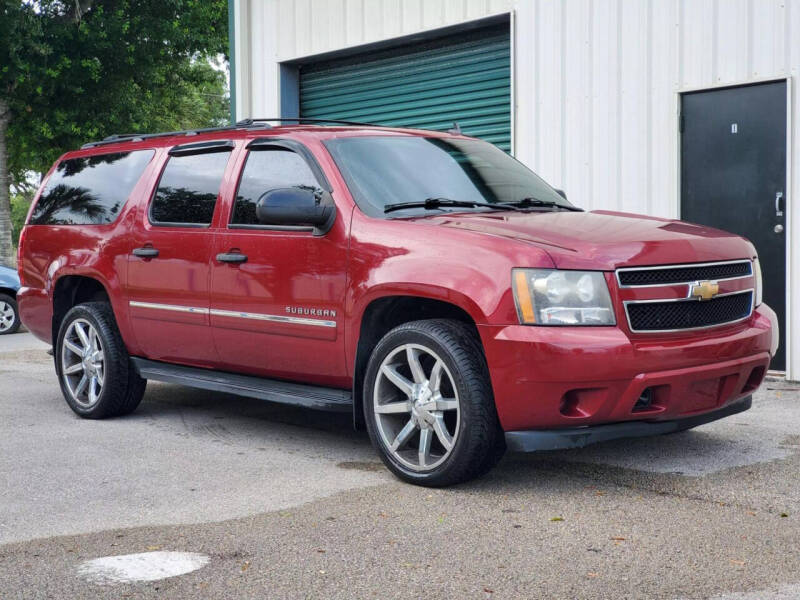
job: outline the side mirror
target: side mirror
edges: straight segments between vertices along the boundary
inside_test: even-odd
[[[335,219],[335,206],[329,194],[321,190],[305,187],[291,187],[274,189],[266,192],[259,197],[256,206],[256,215],[260,224],[267,225],[299,227],[313,227],[316,235],[326,233],[332,226]]]
[[[567,196],[564,190],[554,188],[555,191],[565,200],[567,200]]]

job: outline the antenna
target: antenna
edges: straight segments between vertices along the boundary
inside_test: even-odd
[[[448,133],[456,135],[461,135],[462,131],[458,122],[454,121],[453,123],[453,127],[451,129],[447,130],[447,134]]]

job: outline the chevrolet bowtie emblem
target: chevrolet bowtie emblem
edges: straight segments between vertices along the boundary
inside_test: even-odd
[[[690,285],[689,296],[691,298],[696,298],[700,300],[710,300],[719,293],[719,284],[715,281],[702,281]]]

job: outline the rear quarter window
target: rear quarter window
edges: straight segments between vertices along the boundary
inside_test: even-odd
[[[59,163],[42,193],[31,216],[30,225],[98,225],[111,223],[116,219],[147,165],[154,155],[154,150],[136,151],[98,155],[64,160]]]

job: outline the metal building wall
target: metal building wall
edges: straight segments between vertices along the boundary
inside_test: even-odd
[[[678,93],[685,90],[778,77],[795,77],[800,66],[800,0],[235,0],[236,26],[237,116],[279,114],[281,88],[279,63],[456,24],[510,10],[512,18],[515,155],[585,208],[621,210],[677,218],[679,203],[678,142]],[[798,139],[797,94],[791,90],[789,167],[787,194],[790,285],[788,334],[790,378],[800,379],[800,209],[793,211],[794,198],[800,198],[800,153],[794,150],[794,139]]]
[[[448,26],[510,11],[514,0],[234,0],[236,39],[235,55],[237,90],[237,116],[277,116],[280,107],[279,72],[278,63],[353,47]]]
[[[800,1],[787,0],[522,0],[516,3],[517,156],[553,183],[561,184],[586,207],[639,211],[662,216],[677,216],[678,180],[677,91],[792,74],[800,67]]]
[[[782,77],[796,77],[800,68],[800,0],[519,0],[515,5],[516,156],[585,208],[620,210],[669,217],[679,217],[679,149],[678,116],[679,91]],[[798,135],[798,93],[790,91],[788,194],[788,311],[786,344],[788,348],[787,368],[790,379],[800,379],[800,204],[800,153],[793,147]]]

